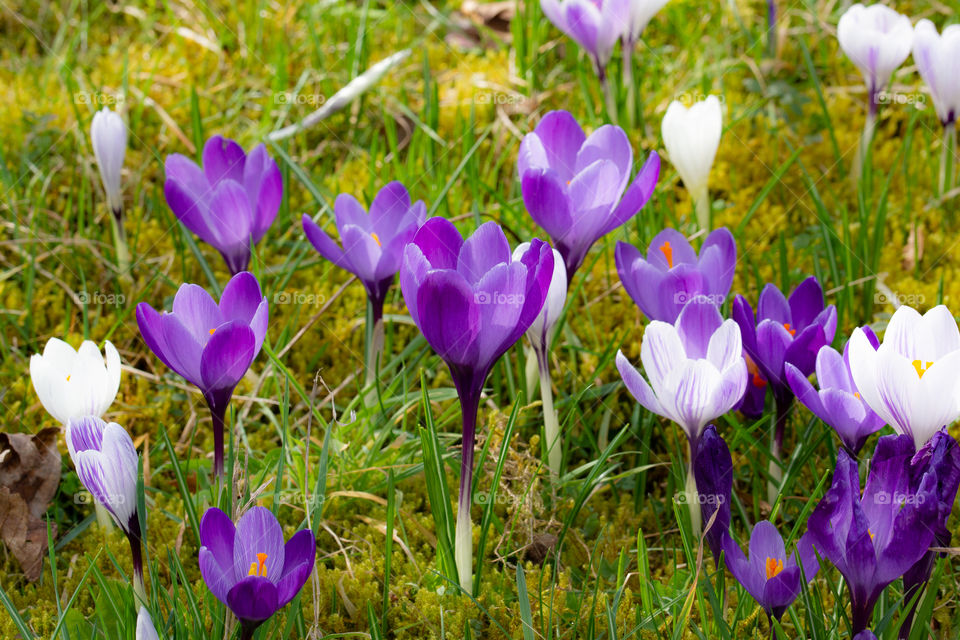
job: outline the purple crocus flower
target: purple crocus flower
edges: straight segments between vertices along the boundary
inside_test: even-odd
[[[69,418],[65,430],[65,440],[80,481],[98,503],[103,506],[127,537],[130,546],[134,572],[134,587],[139,597],[144,595],[142,550],[141,545],[142,533],[137,509],[138,501],[137,488],[139,473],[139,458],[131,437],[121,425],[114,423],[107,423],[97,415]]]
[[[850,370],[849,345],[848,340],[842,355],[829,346],[823,346],[817,354],[816,363],[817,379],[820,389],[816,390],[805,375],[791,363],[785,363],[785,374],[791,390],[808,409],[837,432],[843,444],[853,456],[857,456],[868,436],[883,428],[885,422],[867,404],[861,396],[855,384]],[[863,327],[875,350],[879,345],[879,340],[869,327]]]
[[[788,413],[793,397],[784,372],[786,362],[792,364],[806,377],[814,371],[817,353],[825,345],[831,343],[835,334],[837,321],[836,309],[833,305],[825,306],[822,289],[816,278],[811,276],[798,285],[787,299],[773,283],[768,283],[760,294],[756,316],[751,306],[743,296],[738,294],[733,302],[732,317],[740,327],[745,352],[757,367],[763,379],[770,385],[775,399],[777,414],[773,455],[779,460]]]
[[[797,543],[797,550],[787,558],[783,539],[773,524],[765,520],[754,525],[749,544],[749,559],[745,557],[740,547],[729,534],[725,535],[723,546],[727,566],[733,575],[765,611],[773,629],[773,619],[780,620],[787,609],[801,592],[801,580],[811,581],[819,569],[819,563],[808,536],[803,536]]]
[[[234,390],[261,349],[268,326],[268,307],[257,280],[250,272],[242,272],[235,275],[224,288],[219,304],[199,285],[182,284],[174,298],[172,312],[158,312],[146,302],[138,304],[136,313],[139,329],[148,347],[164,364],[201,390],[212,414],[215,445],[214,471],[218,477],[222,476],[225,415]]]
[[[624,131],[613,125],[603,125],[588,137],[571,114],[565,111],[552,111],[545,115],[533,132],[526,135],[521,143],[518,158],[518,173],[525,205],[533,220],[550,235],[566,266],[568,286],[591,247],[598,239],[623,224],[639,212],[651,197],[659,175],[660,160],[655,151],[651,153],[631,184],[630,175],[633,164],[632,148]]]
[[[861,498],[857,463],[844,449],[840,449],[831,488],[816,507],[808,520],[808,533],[818,553],[833,563],[844,577],[851,600],[852,626],[851,633],[855,635],[868,627],[875,604],[885,587],[901,576],[924,556],[933,540],[938,511],[936,471],[927,470],[916,484],[910,473],[910,461],[914,454],[913,444],[909,436],[885,436],[879,438],[863,494]]]
[[[717,514],[713,523],[705,533],[706,539],[714,558],[715,564],[718,568],[724,538],[729,535],[733,479],[733,466],[731,454],[725,441],[717,432],[716,427],[711,424],[706,427],[699,440],[693,467],[703,523],[709,523],[715,512]]]
[[[214,596],[229,608],[241,622],[241,640],[249,640],[259,626],[292,600],[300,591],[314,568],[316,549],[315,536],[309,528],[295,533],[284,545],[283,531],[275,516],[265,507],[254,507],[243,515],[235,525],[225,513],[217,508],[209,508],[205,513],[200,524],[201,547],[199,553],[199,565],[203,579]]]
[[[461,586],[469,594],[472,589],[472,547],[470,515],[474,446],[477,414],[482,387],[492,366],[526,331],[538,316],[546,299],[554,265],[554,255],[550,246],[535,238],[523,254],[514,260],[504,232],[496,222],[484,223],[465,241],[450,221],[436,216],[425,223],[405,250],[400,276],[401,289],[412,318],[428,342],[448,366],[461,402],[463,438],[459,504],[457,517],[456,560]]]
[[[748,354],[744,353],[744,358],[746,362],[748,379],[744,395],[740,402],[735,408],[739,411],[747,418],[751,420],[756,420],[763,416],[767,390],[767,382],[763,377],[758,368]]]
[[[261,143],[248,154],[234,141],[218,135],[208,139],[203,148],[203,168],[179,153],[168,156],[165,163],[166,178],[164,191],[168,205],[184,226],[221,253],[232,275],[247,269],[251,255],[251,247],[260,241],[276,217],[283,195],[282,176],[276,164]]]
[[[960,447],[954,438],[947,433],[946,429],[942,429],[923,445],[910,461],[910,469],[913,487],[919,487],[927,470],[935,473],[937,479],[936,490],[938,511],[934,528],[934,542],[937,546],[950,547],[951,533],[946,524],[952,510],[960,483]],[[904,601],[909,602],[915,594],[920,592],[929,579],[938,554],[928,550],[924,556],[905,572],[903,577],[904,589]],[[909,637],[913,617],[919,602],[913,604],[901,625],[899,637],[904,640]]]
[[[541,8],[548,19],[561,31],[579,44],[589,55],[594,65],[594,69],[602,80],[605,76],[605,71],[615,45],[629,26],[630,0],[541,0]]]
[[[644,314],[650,319],[673,323],[686,302],[696,297],[704,297],[718,307],[723,304],[732,284],[737,258],[735,239],[727,228],[719,228],[710,233],[702,245],[699,256],[684,235],[668,227],[656,235],[651,242],[645,258],[637,248],[622,241],[617,243],[615,257],[618,274],[627,292]]]

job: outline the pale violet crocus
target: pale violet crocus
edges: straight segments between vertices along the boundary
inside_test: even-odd
[[[134,573],[134,588],[140,600],[145,601],[141,541],[142,535],[138,509],[138,496],[139,458],[129,433],[119,424],[106,422],[95,415],[69,419],[65,431],[65,439],[70,456],[82,484],[98,503],[104,507],[127,536],[131,551]]]
[[[547,462],[553,477],[559,477],[562,461],[562,450],[559,420],[553,401],[552,382],[549,365],[549,352],[554,328],[563,311],[567,296],[567,279],[562,256],[553,248],[554,260],[554,267],[545,302],[541,311],[526,332],[536,358],[544,417],[544,430],[546,438]],[[513,253],[513,260],[519,261],[530,247],[530,242],[520,243]]]
[[[723,118],[720,100],[712,95],[688,107],[678,101],[672,101],[663,117],[661,130],[663,141],[671,162],[677,170],[694,203],[698,223],[701,229],[710,230],[709,176],[718,149],[723,127]]]
[[[724,320],[715,305],[704,299],[698,298],[687,303],[674,325],[656,320],[647,325],[641,344],[641,357],[647,380],[634,368],[620,350],[616,355],[616,364],[627,388],[637,401],[648,410],[671,420],[683,428],[688,441],[690,457],[687,472],[687,492],[694,529],[698,531],[700,514],[691,460],[697,451],[699,437],[707,424],[730,411],[740,400],[746,390],[747,368],[743,356],[740,328],[733,320]]]
[[[858,69],[866,82],[868,91],[868,110],[860,145],[855,159],[851,176],[855,184],[859,182],[874,133],[877,112],[882,93],[886,88],[894,71],[903,63],[910,54],[913,42],[913,28],[909,18],[886,6],[878,4],[867,6],[857,3],[845,11],[837,24],[837,37],[841,48]]]
[[[928,86],[937,115],[944,128],[939,185],[939,191],[941,195],[952,188],[953,176],[951,149],[955,147],[956,120],[960,115],[960,24],[948,25],[940,35],[933,23],[926,18],[918,22],[914,30],[913,56],[920,74]]]
[[[869,407],[899,434],[911,436],[918,450],[942,428],[960,417],[956,372],[960,366],[960,331],[954,318],[946,306],[938,305],[922,315],[910,306],[900,306],[890,319],[879,348],[875,349],[863,329],[855,329],[850,340],[849,359],[852,378],[863,399]]]
[[[129,269],[130,257],[126,242],[123,220],[123,202],[121,181],[127,143],[127,128],[121,116],[106,106],[92,117],[90,133],[91,141],[108,205],[112,215],[112,221],[118,264],[122,274]]]
[[[135,640],[159,640],[159,637],[151,617],[149,613],[145,607],[141,606],[138,615],[135,636]]]
[[[52,338],[47,341],[42,354],[32,355],[30,362],[30,377],[35,390],[45,410],[58,422],[64,425],[71,419],[89,415],[100,417],[107,411],[115,399],[119,389],[121,373],[121,360],[118,352],[110,341],[105,341],[103,355],[94,342],[87,340],[82,342],[78,351],[59,338]]]

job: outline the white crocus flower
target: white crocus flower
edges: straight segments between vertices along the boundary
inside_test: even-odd
[[[879,348],[874,350],[862,329],[856,329],[850,339],[849,358],[853,380],[866,404],[898,433],[912,437],[918,449],[943,427],[953,422],[960,414],[960,404],[957,393],[958,387],[956,372],[960,364],[960,333],[956,322],[948,308],[940,304],[922,315],[908,306],[900,306],[890,320]]]
[[[941,36],[931,20],[923,19],[916,26],[914,33],[913,56],[921,75],[929,88],[938,117],[944,126],[954,124],[960,115],[960,23],[946,26]]]
[[[120,115],[112,111],[108,107],[104,108],[95,114],[92,120],[90,135],[95,156],[110,209],[118,217],[123,207],[121,184],[121,174],[124,162],[127,143],[127,130],[124,122]]]
[[[136,629],[135,640],[159,640],[158,634],[153,623],[150,615],[146,608],[141,606],[138,615]]]
[[[630,0],[629,5],[629,18],[623,36],[624,41],[632,45],[639,41],[642,33],[653,17],[661,10],[668,0]]]
[[[708,187],[709,175],[719,146],[723,125],[722,111],[719,99],[712,95],[688,108],[678,101],[674,101],[670,104],[662,121],[662,137],[671,162],[676,168],[696,205],[698,221],[702,229],[709,228],[709,198]]]
[[[64,425],[71,419],[89,415],[100,417],[107,411],[114,400],[119,389],[121,370],[120,356],[110,341],[105,342],[105,359],[94,342],[85,340],[77,351],[58,338],[51,338],[46,344],[42,355],[34,354],[30,361],[30,374],[33,385],[43,406],[52,417]]]
[[[837,28],[837,38],[842,49],[861,72],[873,97],[885,88],[894,70],[902,64],[910,53],[913,42],[913,28],[909,19],[886,6],[877,4],[868,7],[858,3],[850,7],[840,18]]]

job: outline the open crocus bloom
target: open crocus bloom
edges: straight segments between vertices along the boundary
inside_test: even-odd
[[[165,163],[166,178],[164,192],[168,205],[184,226],[220,252],[233,275],[247,269],[251,255],[251,245],[260,241],[276,217],[283,195],[282,177],[276,164],[261,143],[248,154],[234,141],[218,135],[210,138],[203,147],[203,168],[179,153],[168,156]]]
[[[412,204],[407,190],[400,182],[391,182],[378,192],[372,203],[368,214],[354,197],[348,194],[340,194],[334,204],[334,213],[342,248],[305,214],[302,218],[304,232],[315,249],[331,262],[357,276],[366,288],[376,318],[381,313],[386,294],[401,266],[404,247],[411,241],[426,217],[426,207],[422,200]]]
[[[960,404],[957,399],[957,370],[960,365],[960,331],[948,308],[940,304],[921,316],[914,308],[901,305],[891,317],[880,346],[875,350],[863,329],[856,329],[850,340],[849,360],[853,380],[866,404],[898,433],[911,436],[918,449],[943,427],[953,422],[960,414]]]
[[[850,7],[841,17],[837,26],[837,38],[842,49],[863,75],[873,101],[878,93],[885,88],[894,70],[904,62],[910,53],[913,40],[913,28],[909,18],[884,5],[876,4],[867,6],[857,3]]]
[[[633,246],[622,241],[617,243],[615,257],[618,274],[625,289],[643,313],[650,319],[673,323],[686,303],[697,297],[704,297],[718,307],[723,304],[732,284],[736,263],[736,244],[730,231],[725,228],[716,229],[707,236],[698,255],[684,235],[669,227],[657,234],[649,244],[646,258]]]
[[[820,556],[832,562],[844,577],[851,600],[852,634],[859,633],[869,625],[875,603],[885,587],[901,576],[925,554],[933,540],[938,515],[937,478],[935,471],[926,471],[917,482],[911,476],[908,466],[915,450],[907,437],[885,436],[879,439],[862,496],[857,462],[844,450],[840,449],[831,488],[815,508],[808,521],[808,534]]]
[[[215,473],[221,475],[223,468],[223,422],[233,391],[261,349],[268,326],[268,305],[257,280],[250,272],[241,272],[234,276],[224,288],[219,304],[199,285],[182,284],[174,298],[172,312],[158,312],[146,302],[138,304],[136,314],[140,332],[151,351],[171,369],[201,390],[214,418],[215,453]]]
[[[953,24],[945,27],[941,36],[930,19],[922,19],[917,24],[914,31],[913,56],[921,75],[929,88],[938,117],[944,126],[954,124],[960,115],[960,24]]]
[[[596,241],[637,214],[651,197],[659,175],[659,156],[653,151],[631,184],[630,177],[633,160],[629,139],[621,128],[611,125],[601,126],[588,137],[571,114],[565,111],[552,111],[545,115],[532,133],[526,135],[521,143],[518,158],[518,169],[525,206],[535,222],[550,235],[566,266],[568,285],[583,262],[588,251]]]
[[[629,0],[541,0],[541,7],[545,15],[555,26],[581,46],[590,56],[598,74],[602,74],[611,57],[614,46],[620,38],[624,28],[624,22],[629,16]]]
[[[252,638],[255,629],[293,599],[302,588],[314,567],[316,548],[314,535],[310,529],[300,530],[284,544],[283,531],[275,516],[265,507],[253,507],[242,516],[235,525],[224,512],[216,508],[210,508],[205,512],[200,525],[201,547],[199,553],[199,566],[204,580],[214,596],[228,607],[241,622],[243,638]]]
[[[847,449],[856,457],[868,436],[882,428],[886,423],[869,406],[859,392],[850,373],[850,341],[847,341],[842,355],[827,345],[818,352],[816,362],[816,373],[820,391],[815,390],[808,378],[790,363],[785,363],[785,374],[791,389],[805,406],[819,418],[834,429]],[[879,346],[879,340],[869,327],[864,327],[863,331],[874,350]]]
[[[802,537],[797,544],[797,551],[787,557],[783,540],[773,524],[765,520],[754,525],[749,544],[749,559],[745,557],[739,546],[729,534],[725,536],[723,546],[727,565],[730,571],[770,617],[779,620],[800,593],[802,578],[811,581],[819,569],[819,563],[808,536]]]
[[[105,341],[103,356],[94,341],[84,341],[77,351],[60,339],[50,338],[46,344],[42,355],[38,354],[31,355],[30,366],[31,380],[43,407],[55,420],[65,425],[70,419],[90,415],[101,417],[114,401],[119,388],[121,373],[121,362],[119,354],[110,341]]]
[[[740,331],[735,322],[723,319],[714,304],[696,298],[685,306],[674,325],[655,320],[646,327],[641,346],[641,359],[649,382],[632,366],[620,350],[615,358],[617,367],[629,391],[646,409],[674,421],[684,429],[691,446],[691,456],[695,455],[700,434],[706,424],[730,411],[744,395],[747,379],[746,364],[743,358]]]

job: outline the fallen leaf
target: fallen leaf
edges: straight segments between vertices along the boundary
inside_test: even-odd
[[[0,537],[16,558],[28,580],[35,581],[42,575],[42,560],[47,553],[47,525],[43,516],[57,492],[61,474],[61,458],[57,445],[59,428],[47,428],[35,435],[0,433]],[[55,525],[51,523],[52,533],[56,535]]]

